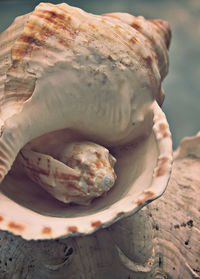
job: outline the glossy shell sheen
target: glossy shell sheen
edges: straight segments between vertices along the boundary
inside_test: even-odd
[[[0,228],[18,234],[27,239],[36,239],[53,238],[75,234],[88,234],[99,228],[106,226],[122,217],[133,213],[163,193],[168,181],[171,167],[171,136],[167,122],[160,106],[163,102],[164,96],[161,83],[168,71],[168,49],[171,35],[168,23],[161,20],[149,20],[124,13],[117,13],[102,15],[94,15],[66,4],[55,5],[42,2],[29,14],[16,18],[12,25],[0,35],[0,189]],[[57,153],[63,152],[66,144],[77,142],[92,142],[106,148],[116,159],[115,170],[117,178],[112,189],[101,197],[96,199],[87,207],[76,205],[66,205],[54,199],[25,174],[27,166],[22,170],[18,163],[20,155],[26,152],[25,147],[31,144],[32,151],[57,158]],[[61,165],[67,170],[69,166]]]

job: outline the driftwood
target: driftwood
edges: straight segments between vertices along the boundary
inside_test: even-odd
[[[157,278],[180,279],[200,278],[200,180],[200,134],[195,137],[183,140],[181,145],[175,153],[175,159],[171,178],[167,189],[163,196],[151,203],[135,214],[120,221],[106,229],[102,229],[91,235],[71,238],[47,241],[26,241],[7,232],[0,231],[0,243],[1,247],[0,260],[0,279],[44,279],[48,278],[61,279],[67,278],[74,279],[124,279]]]

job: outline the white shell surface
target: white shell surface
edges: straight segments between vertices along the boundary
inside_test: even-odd
[[[172,144],[170,131],[164,114],[155,101],[152,107],[154,118],[154,123],[152,133],[144,139],[122,147],[113,147],[112,152],[117,159],[116,170],[117,178],[115,187],[105,196],[94,201],[89,207],[81,206],[64,206],[49,196],[33,183],[32,185],[25,177],[18,177],[8,174],[2,184],[2,192],[0,195],[1,206],[0,211],[0,228],[3,230],[8,230],[15,234],[18,234],[27,239],[44,239],[70,236],[80,234],[89,234],[99,228],[107,226],[121,218],[134,213],[147,203],[161,195],[165,189],[167,185],[171,170],[172,160]]]

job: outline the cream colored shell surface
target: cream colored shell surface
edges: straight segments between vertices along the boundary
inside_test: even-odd
[[[136,212],[149,202],[158,197],[162,194],[166,187],[170,176],[172,161],[172,144],[170,131],[164,114],[158,105],[154,103],[152,108],[154,113],[154,123],[152,131],[148,137],[141,141],[121,147],[115,147],[111,150],[117,160],[115,171],[117,175],[117,180],[115,186],[104,196],[96,200],[88,207],[77,205],[66,205],[54,199],[25,176],[24,177],[8,174],[1,185],[2,192],[0,195],[1,204],[0,209],[0,228],[22,236],[24,239],[46,239],[62,237],[67,237],[72,235],[87,234],[91,233],[100,228],[105,227],[122,218]]]
[[[150,107],[155,98],[159,101],[162,94],[161,81],[167,73],[168,66],[167,49],[169,42],[170,30],[168,25],[162,21],[157,22],[134,17],[132,26],[114,17],[93,15],[65,4],[56,5],[41,3],[32,13],[18,18],[0,37],[2,82],[1,87],[1,131],[0,146],[2,161],[0,174],[2,179],[10,168],[19,150],[32,139],[51,131],[67,128],[75,129],[87,135],[89,139],[108,145],[113,145],[129,142],[146,133],[141,125],[149,116]],[[148,31],[142,32],[144,26]]]
[[[170,29],[168,24],[161,20],[147,20],[142,17],[135,17],[128,14],[117,13],[104,15],[93,15],[66,4],[55,5],[42,3],[32,12],[19,18],[4,32],[0,36],[0,126],[1,130],[0,143],[0,169],[1,185],[0,228],[18,234],[27,239],[40,239],[62,237],[74,234],[85,234],[90,233],[138,210],[148,202],[160,196],[166,187],[170,173],[172,158],[171,136],[165,116],[157,103],[162,104],[164,97],[161,83],[168,71],[168,50],[170,39]],[[96,200],[88,207],[73,205],[66,205],[56,200],[25,175],[19,171],[16,158],[19,152],[28,143],[41,152],[48,153],[54,140],[62,146],[75,140],[91,141],[106,147],[117,160],[115,169],[117,177],[116,183],[108,193]],[[41,136],[46,140],[51,139],[47,145],[47,151],[42,143]]]
[[[73,202],[74,203],[84,205],[89,205],[93,199],[103,195],[114,186],[116,178],[114,167],[116,160],[109,152],[109,150],[104,147],[88,141],[81,141],[73,142],[61,145],[61,140],[57,141],[57,145],[53,150],[53,154],[52,154],[50,145],[47,155],[41,145],[41,144],[37,147],[42,148],[42,153],[36,151],[36,144],[33,151],[31,148],[32,143],[27,145],[21,150],[15,163],[18,167],[18,174],[21,166],[21,174],[27,174],[30,179],[42,187],[54,197],[59,200],[65,203]],[[41,138],[45,138],[45,144],[47,149],[48,141],[48,135],[46,135]],[[42,139],[37,139],[41,143]],[[56,137],[56,133],[52,134]]]

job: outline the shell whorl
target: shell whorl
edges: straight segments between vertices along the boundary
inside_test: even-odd
[[[162,21],[149,21],[139,17],[133,19],[140,23],[140,30],[136,28],[137,24],[131,26],[118,14],[116,19],[106,16],[100,16],[89,14],[77,8],[64,4],[56,5],[41,3],[33,12],[23,17],[18,18],[8,30],[1,34],[0,43],[2,47],[0,72],[2,73],[1,94],[1,136],[0,140],[1,170],[1,180],[6,175],[19,151],[26,143],[34,138],[57,129],[72,128],[76,127],[80,131],[93,137],[112,144],[116,142],[122,143],[131,140],[143,133],[138,127],[147,117],[149,109],[155,98],[161,104],[163,97],[160,83],[166,74],[168,67],[167,49],[169,45],[169,28]],[[6,53],[7,60],[3,58],[2,53]]]
[[[156,62],[160,73],[161,81],[165,78],[168,72],[169,64],[169,59],[167,50],[169,49],[171,38],[171,30],[168,22],[160,19],[156,20],[147,20],[142,16],[137,17],[127,13],[119,13],[110,13],[102,15],[112,18],[110,20],[119,20],[127,24],[139,32],[143,34],[150,44],[152,50],[152,54],[153,58]],[[164,94],[162,89],[155,97],[160,106],[163,102],[164,98]],[[152,66],[152,60],[149,56],[146,60],[147,67]],[[132,38],[132,42],[137,42],[137,38]]]

